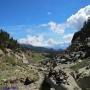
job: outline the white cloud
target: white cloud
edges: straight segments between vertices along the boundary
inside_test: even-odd
[[[65,43],[61,41],[57,41],[52,38],[47,39],[49,40],[44,40],[46,39],[42,36],[29,36],[29,34],[26,38],[22,38],[18,40],[19,43],[24,44],[29,44],[30,45],[44,47],[48,47],[58,45],[63,45]]]
[[[53,13],[49,11],[47,14],[50,15]]]
[[[41,27],[47,27],[49,25],[47,24],[41,24],[37,26],[40,28]]]
[[[52,39],[48,39],[47,42],[48,45],[52,45],[56,44],[55,40]]]
[[[67,19],[67,23],[69,26],[70,27],[74,27],[72,28],[78,29],[82,28],[83,24],[87,19],[90,15],[90,5],[89,5],[85,7],[80,9],[77,13],[71,16]]]
[[[29,36],[29,34],[26,38],[22,38],[18,40],[19,43],[24,44],[29,44],[35,46],[47,46],[44,42],[43,37],[41,36]]]
[[[71,28],[76,30],[80,30],[81,27],[82,29],[83,24],[87,19],[90,15],[90,5],[89,5],[85,7],[80,9],[79,11],[78,9],[78,12],[69,17],[66,21],[66,22],[58,24],[58,23],[51,21],[48,23],[48,25],[50,29],[51,30],[56,33],[63,34],[64,34],[65,31],[68,27],[68,29]]]
[[[64,29],[65,24],[58,24],[55,22],[52,21],[48,23],[48,25],[51,31],[52,30],[54,32],[61,34],[65,33],[64,32],[65,27]]]
[[[63,38],[65,43],[70,43],[74,34],[75,33],[71,33],[71,34],[64,35]]]
[[[62,37],[62,35],[61,35],[62,41],[61,39],[59,40],[52,39],[55,37],[50,38],[50,36],[47,41],[42,35],[36,36],[28,36],[24,38],[22,38],[18,40],[20,43],[33,45],[36,46],[42,46],[46,47],[56,45],[60,45],[69,44],[71,41],[74,33],[67,34],[66,32],[68,32],[65,30],[69,29],[72,30],[70,29],[74,30],[73,29],[77,30],[81,30],[80,29],[83,25],[83,24],[87,19],[90,15],[90,5],[89,5],[85,7],[80,9],[76,14],[74,14],[67,19],[66,22],[61,23],[57,23],[53,21],[51,21],[47,23],[39,25],[33,26],[36,27],[31,29],[33,30],[30,30],[31,28],[31,26],[29,30],[29,31],[36,30],[34,29],[39,30],[47,30],[49,29],[53,32],[60,34],[61,34],[65,35]],[[47,13],[50,14],[50,12]],[[46,32],[48,31],[44,31]]]
[[[60,45],[64,43],[65,42],[59,41],[57,41],[51,38],[47,40],[47,44],[52,46],[55,45],[59,45],[60,43]]]
[[[61,34],[65,34],[63,33],[67,31],[64,30],[69,29],[70,29],[74,30],[72,29],[76,30],[80,30],[81,27],[82,29],[83,24],[87,19],[90,15],[90,5],[87,6],[83,8],[82,8],[76,12],[76,13],[72,15],[68,18],[67,18],[66,22],[61,23],[57,23],[53,21],[48,22],[48,23],[37,25],[38,28],[43,28],[41,29],[46,28],[47,28],[56,33]],[[51,14],[51,12],[48,12],[48,14]]]

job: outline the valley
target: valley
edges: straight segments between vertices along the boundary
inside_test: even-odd
[[[90,43],[90,30],[90,19],[89,17],[86,23],[85,21],[85,23],[81,29],[81,30],[75,33],[71,42],[71,44],[67,49],[59,51],[55,51],[52,49],[43,48],[39,47],[28,46],[23,45],[23,48],[17,41],[10,37],[8,33],[3,31],[2,29],[0,32],[0,90],[90,90]]]

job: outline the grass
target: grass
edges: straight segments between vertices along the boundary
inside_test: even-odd
[[[27,66],[25,65],[24,67],[24,64],[21,68],[21,66],[16,66],[12,67],[7,65],[4,67],[4,71],[3,69],[2,71],[0,67],[0,84],[1,86],[4,85],[4,81],[2,80],[6,80],[9,81],[13,79],[14,78],[18,79],[19,81],[20,79],[21,78],[27,79],[26,78],[26,77],[30,77],[28,78],[35,81],[39,79],[38,73],[32,70]]]
[[[38,62],[44,60],[46,57],[44,55],[40,54],[33,54],[32,57],[32,59]]]
[[[13,56],[8,57],[10,56],[6,56],[5,58],[5,62],[14,66],[17,64],[15,60],[15,57]]]
[[[86,59],[82,61],[83,62],[78,63],[73,66],[69,67],[75,71],[79,70],[79,69],[89,65],[89,62],[90,60]]]
[[[30,77],[29,78],[34,80],[34,81],[38,80],[39,77],[37,72],[34,71],[30,69],[28,65],[24,64],[23,65],[20,59],[18,62],[14,56],[7,56],[6,54],[5,58],[3,58],[2,62],[0,64],[0,87],[4,85],[4,81],[2,80],[5,80],[10,81],[13,77],[14,79],[14,77],[18,79],[22,78],[26,79],[26,77]]]

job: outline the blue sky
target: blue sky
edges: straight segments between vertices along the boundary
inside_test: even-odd
[[[63,48],[67,47],[70,43],[70,41],[74,33],[82,27],[83,23],[88,17],[90,14],[90,1],[88,0],[0,0],[0,28],[2,28],[7,31],[16,39],[21,43],[30,44],[36,46],[41,46],[57,48]]]

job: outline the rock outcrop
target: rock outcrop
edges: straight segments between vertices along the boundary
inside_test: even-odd
[[[58,65],[54,68],[51,67],[48,71],[48,73],[46,73],[44,81],[42,85],[45,85],[41,87],[43,88],[43,87],[47,89],[39,89],[42,90],[53,90],[51,89],[56,90],[82,90],[78,85],[75,80],[71,74],[71,70],[67,68],[62,65]]]
[[[81,72],[81,74],[77,80],[78,85],[83,88],[81,89],[84,90],[90,90],[90,65],[88,66],[87,66],[83,68],[79,69],[78,74],[80,74]]]
[[[86,52],[86,57],[90,56],[90,19],[89,17],[87,21],[86,21],[81,29],[82,30],[80,30],[74,34],[73,38],[72,39],[71,44],[68,49],[69,50],[71,51],[69,52],[77,51],[75,52],[81,51]]]

